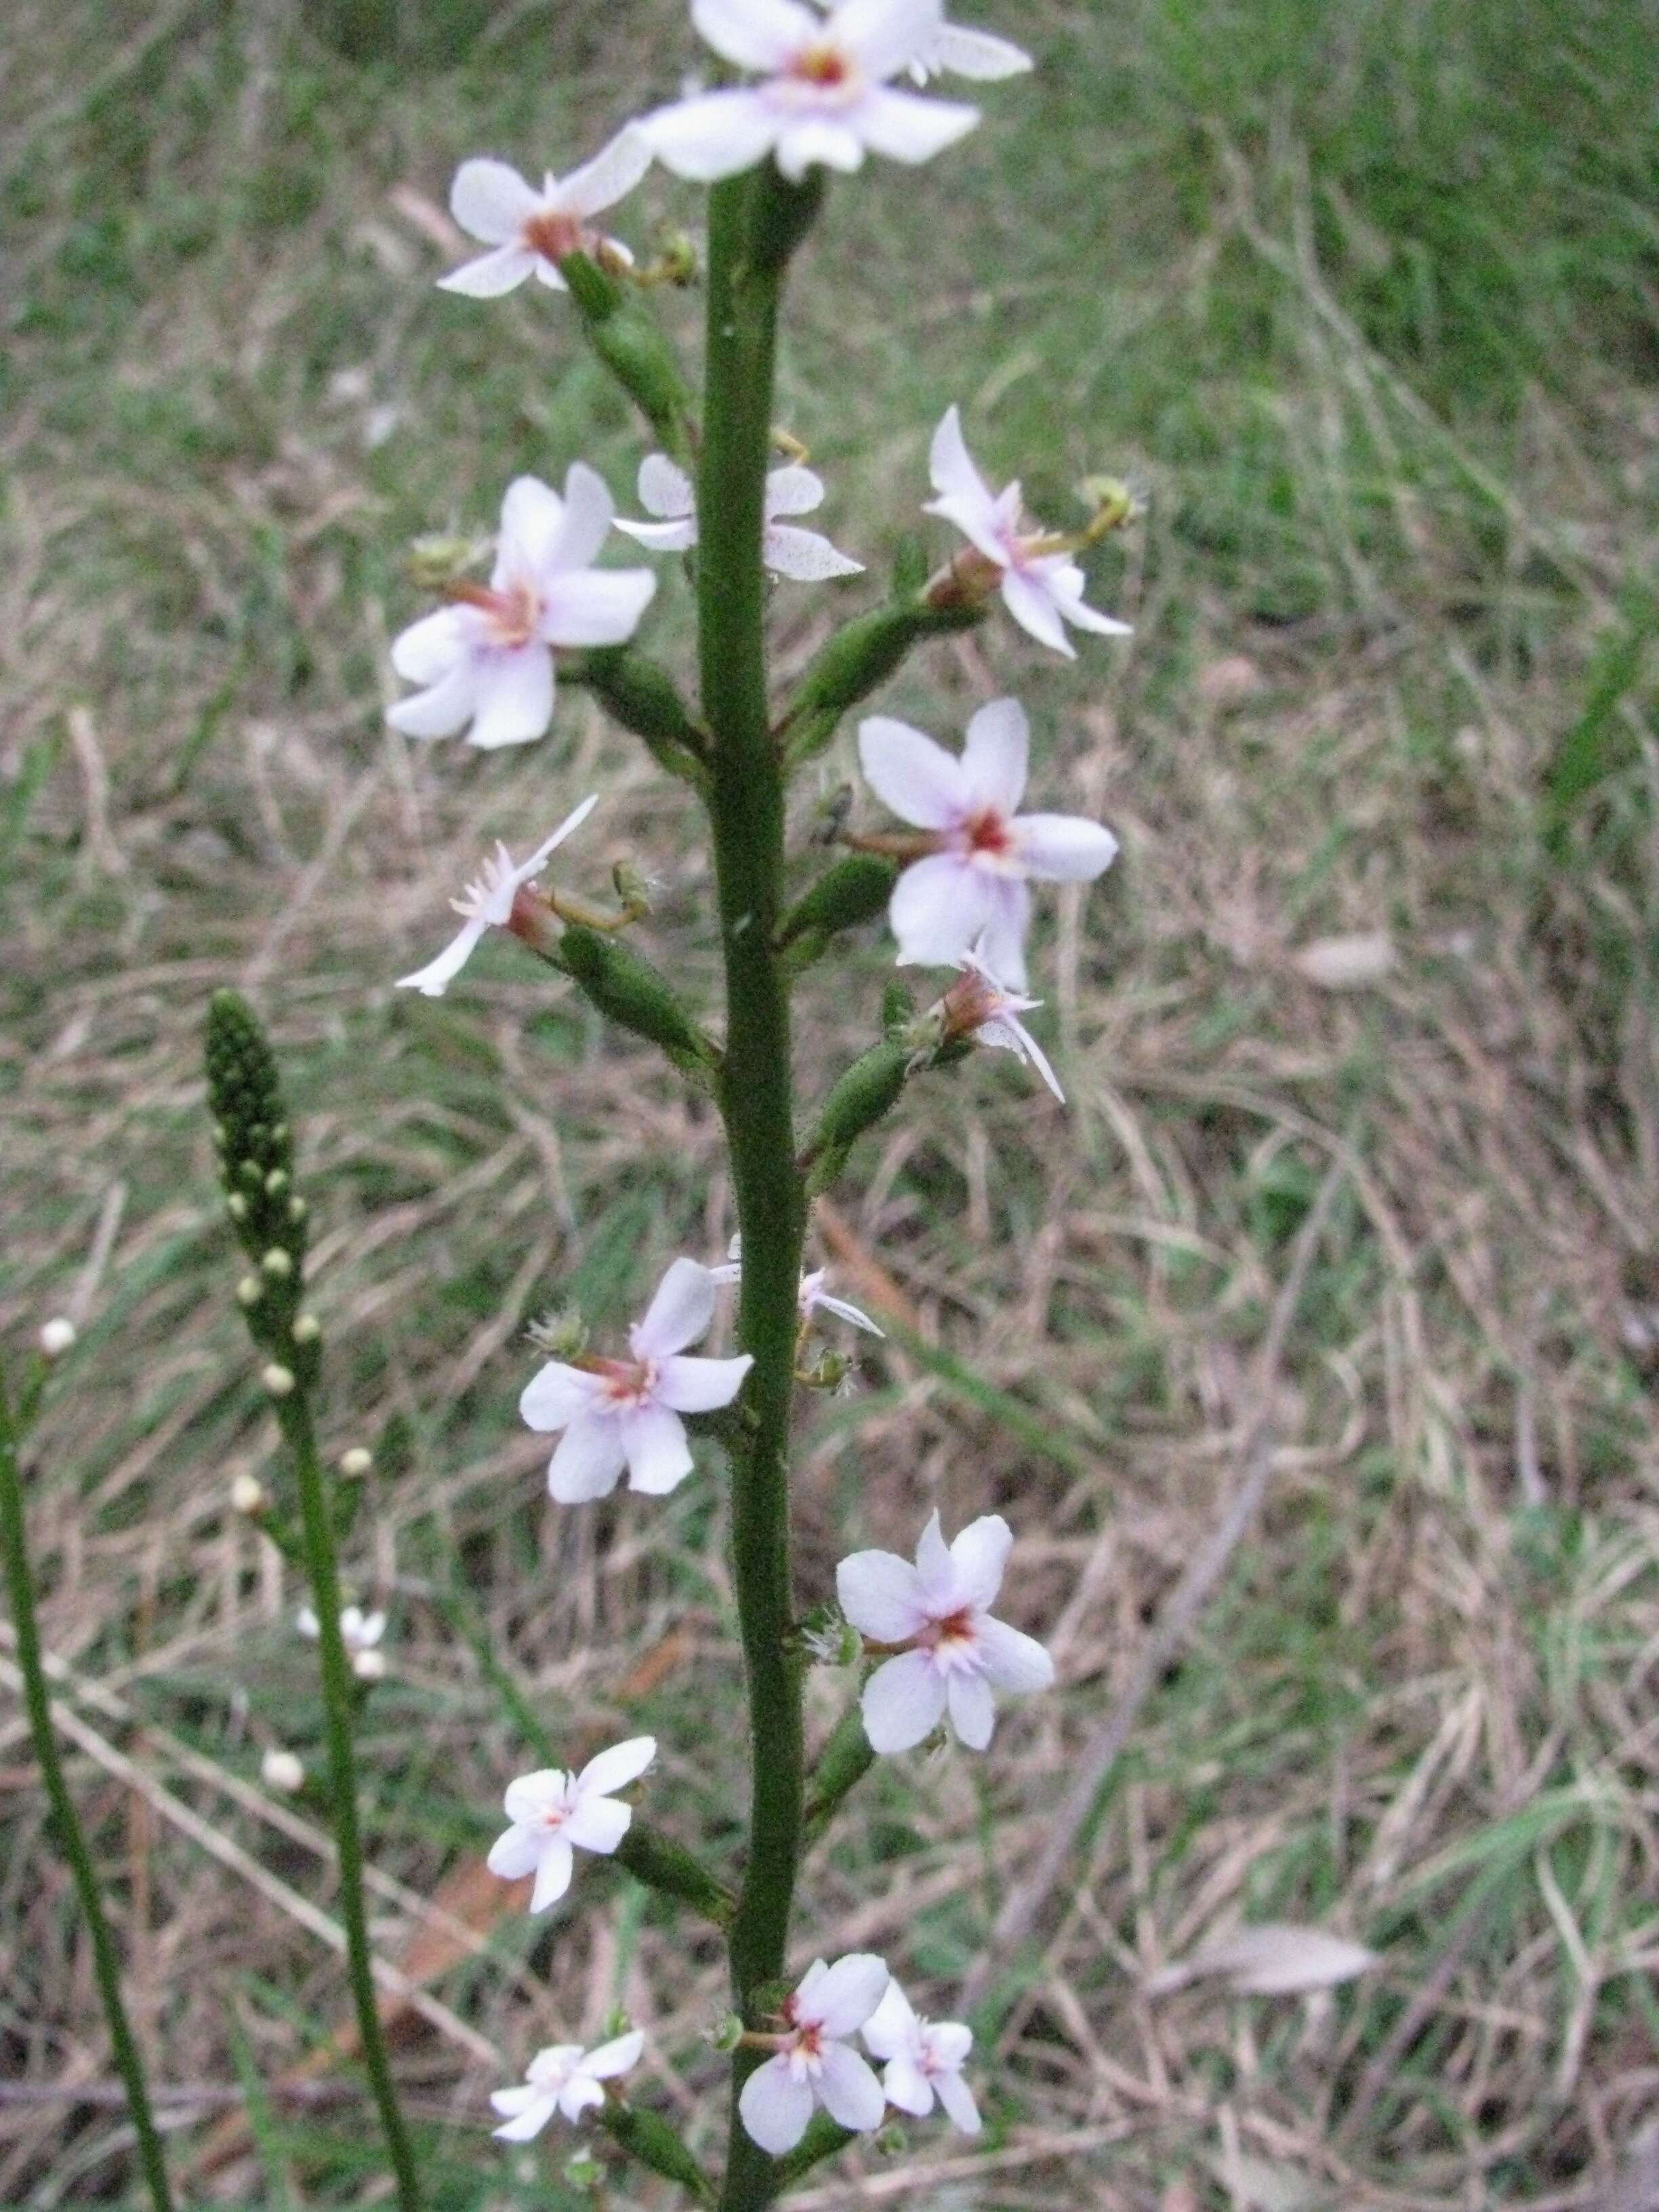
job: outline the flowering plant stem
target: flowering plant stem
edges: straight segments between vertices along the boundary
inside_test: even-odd
[[[732,1455],[734,1572],[750,1699],[752,1784],[749,1858],[729,1942],[734,1996],[747,2019],[758,1990],[784,1973],[788,1921],[801,1845],[804,1756],[800,1662],[793,1650],[787,1470],[805,1198],[795,1161],[787,967],[775,944],[782,903],[785,782],[769,721],[764,638],[765,586],[761,555],[774,388],[776,317],[787,252],[811,213],[770,166],[719,184],[710,197],[706,380],[699,489],[698,618],[702,707],[711,740],[710,807],[726,988],[727,1034],[720,1092],[744,1254],[738,1322],[741,1346],[754,1358]],[[742,2051],[734,2057],[733,2102],[722,2212],[755,2212],[776,2195],[776,2168],[742,2128],[735,2100],[756,2055]]]
[[[366,1911],[362,1839],[357,1820],[357,1781],[353,1736],[355,1700],[351,1666],[340,1630],[341,1595],[331,1504],[316,1443],[308,1397],[302,1389],[276,1402],[275,1413],[293,1462],[300,1503],[304,1559],[317,1625],[331,1811],[339,1863],[341,1913],[346,1940],[347,1962],[364,2061],[392,2165],[400,2212],[420,2212],[422,2201],[413,2150],[405,2128],[376,2004]]]
[[[0,1544],[15,1633],[15,1647],[31,1731],[52,1815],[70,1865],[93,1947],[94,1972],[111,2039],[113,2059],[123,2082],[137,2141],[139,2160],[155,2212],[171,2212],[172,2201],[163,2153],[151,2109],[142,2059],[121,1996],[119,1966],[112,1931],[102,1905],[96,1872],[66,1782],[58,1749],[36,1622],[19,1458],[20,1436],[3,1385],[0,1382]]]

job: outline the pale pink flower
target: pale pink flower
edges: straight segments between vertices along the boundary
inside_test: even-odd
[[[961,2072],[972,2049],[973,2034],[967,2026],[952,2022],[931,2022],[918,2017],[897,1980],[891,1980],[881,2002],[860,2031],[867,2050],[884,2063],[882,2081],[888,2104],[918,2118],[929,2114],[936,2099],[959,2130],[970,2135],[980,2132],[981,2123],[974,2097]]]
[[[493,2134],[499,2139],[512,2142],[526,2142],[538,2136],[556,2113],[575,2124],[586,2111],[602,2106],[605,2100],[604,2083],[632,2069],[643,2051],[644,2033],[636,2029],[586,2052],[580,2045],[550,2045],[539,2051],[531,2061],[524,2085],[491,2093],[490,2102],[496,2113],[510,2116]]]
[[[385,1654],[378,1649],[386,1626],[386,1614],[380,1609],[367,1613],[356,1605],[347,1605],[338,1614],[340,1635],[355,1674],[362,1680],[380,1680],[385,1674]],[[314,1609],[308,1605],[300,1609],[295,1622],[301,1635],[313,1642],[319,1638],[321,1626]]]
[[[471,744],[484,750],[526,742],[544,735],[552,718],[556,684],[553,649],[613,646],[631,637],[656,586],[650,569],[600,570],[592,565],[611,527],[615,509],[608,489],[597,472],[580,462],[568,471],[563,498],[533,476],[517,478],[503,501],[496,560],[489,585],[454,584],[449,604],[405,629],[392,645],[392,662],[399,677],[422,688],[390,708],[386,720],[404,734],[420,738],[447,738],[469,726]]]
[[[791,465],[771,471],[767,477],[762,557],[763,565],[775,574],[804,581],[822,580],[863,573],[863,564],[843,555],[823,535],[779,521],[778,517],[812,512],[826,495],[821,478],[805,466]],[[650,454],[641,464],[637,485],[641,503],[655,520],[645,522],[618,517],[615,526],[653,551],[686,551],[696,544],[698,532],[692,480],[664,454]]]
[[[714,1411],[732,1402],[753,1360],[750,1355],[722,1359],[684,1357],[685,1348],[705,1335],[714,1315],[715,1284],[712,1271],[687,1257],[671,1265],[643,1317],[631,1330],[629,1360],[587,1358],[580,1365],[550,1361],[532,1381],[520,1397],[520,1415],[533,1431],[564,1433],[549,1466],[549,1493],[560,1504],[582,1503],[610,1493],[626,1468],[631,1489],[655,1495],[672,1491],[691,1469],[692,1459],[682,1415]]]
[[[774,2054],[746,2078],[738,2105],[744,2129],[758,2147],[776,2157],[795,2148],[805,2133],[815,2105],[820,2105],[843,2128],[865,2132],[879,2125],[886,2106],[882,2089],[871,2067],[848,2042],[879,2005],[890,1978],[884,1962],[875,1955],[854,1954],[829,1965],[817,1960],[783,2008],[784,2029]]]
[[[861,1309],[827,1291],[828,1268],[803,1273],[799,1283],[799,1304],[802,1323],[808,1322],[820,1308],[862,1331],[884,1339],[885,1332]],[[709,1270],[713,1280],[720,1285],[737,1283],[741,1278],[741,1238],[734,1235],[728,1248],[728,1261]]]
[[[651,165],[652,150],[630,126],[619,134],[592,160],[562,179],[547,172],[540,193],[508,164],[489,157],[468,160],[457,172],[451,191],[450,209],[459,227],[491,250],[458,266],[437,282],[441,289],[477,298],[496,297],[514,289],[532,275],[556,290],[568,289],[557,264],[567,254],[603,247],[629,261],[627,249],[594,229],[591,219],[631,191]]]
[[[963,753],[955,757],[920,730],[887,716],[866,719],[860,729],[860,759],[871,787],[891,811],[927,834],[912,842],[920,856],[900,876],[889,910],[901,963],[957,964],[975,943],[1002,984],[1017,991],[1025,985],[1024,939],[1030,920],[1029,880],[1091,881],[1109,866],[1118,851],[1116,839],[1103,825],[1070,816],[1016,813],[1028,779],[1029,723],[1018,702],[1004,698],[982,707],[969,721]]]
[[[923,510],[951,522],[1000,575],[1000,591],[1009,612],[1035,639],[1068,657],[1076,658],[1065,624],[1106,635],[1131,635],[1131,627],[1087,605],[1082,599],[1087,579],[1068,550],[1024,517],[1020,483],[1012,483],[999,495],[993,495],[966,448],[957,406],[951,405],[942,420],[932,443],[930,469],[936,497]]]
[[[1060,1104],[1066,1098],[1050,1061],[1019,1017],[1042,1006],[1042,1000],[1011,993],[1001,986],[975,948],[963,957],[963,983],[953,987],[942,1002],[945,1042],[965,1036],[981,1046],[1012,1050],[1022,1062],[1033,1067]]]
[[[837,1569],[837,1591],[842,1612],[854,1627],[878,1645],[909,1647],[883,1662],[864,1687],[862,1707],[867,1738],[878,1754],[891,1755],[921,1743],[946,1714],[961,1742],[976,1751],[989,1744],[994,1724],[994,1691],[1028,1692],[1048,1687],[1054,1680],[1054,1663],[1039,1643],[990,1615],[1013,1539],[1003,1518],[989,1515],[972,1522],[946,1547],[936,1511],[922,1533],[914,1565],[896,1555],[872,1550],[850,1556]]]
[[[506,844],[497,842],[494,856],[483,860],[478,878],[451,905],[464,919],[463,927],[431,963],[398,980],[393,988],[415,989],[429,997],[441,997],[490,927],[505,927],[510,921],[518,891],[539,875],[552,854],[586,818],[599,801],[592,795],[580,805],[524,863],[514,863]]]
[[[752,167],[772,154],[785,178],[799,182],[814,165],[848,172],[860,168],[868,151],[911,164],[926,161],[964,135],[980,119],[976,108],[897,90],[890,82],[929,48],[942,16],[941,0],[842,0],[823,17],[793,0],[692,0],[692,21],[703,39],[728,61],[763,81],[696,94],[649,115],[638,125],[665,166],[684,177],[708,182]]]
[[[512,1781],[505,1794],[504,1808],[512,1825],[495,1841],[486,1859],[489,1871],[506,1881],[536,1876],[529,1911],[539,1914],[565,1894],[572,1878],[574,1848],[605,1856],[615,1852],[631,1824],[632,1808],[611,1794],[640,1778],[655,1756],[655,1739],[642,1735],[599,1753],[577,1773],[556,1769],[537,1771]]]

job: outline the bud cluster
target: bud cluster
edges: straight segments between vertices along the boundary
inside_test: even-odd
[[[252,1267],[238,1285],[236,1296],[257,1346],[268,1356],[262,1379],[270,1395],[280,1401],[315,1374],[320,1332],[315,1319],[301,1310],[307,1239],[307,1207],[293,1186],[293,1146],[274,1057],[257,1017],[239,994],[222,989],[212,1000],[207,1018],[205,1050],[209,1096],[228,1218]]]

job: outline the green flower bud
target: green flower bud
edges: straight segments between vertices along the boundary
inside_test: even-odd
[[[691,397],[672,348],[641,301],[629,295],[588,256],[577,252],[562,257],[560,265],[596,354],[648,419],[666,452],[683,456],[688,449],[687,424],[694,418]]]
[[[278,1246],[265,1251],[261,1259],[260,1265],[264,1273],[274,1281],[286,1280],[293,1274],[293,1261],[288,1252]]]
[[[645,654],[625,647],[592,649],[569,672],[574,679],[585,683],[619,726],[642,738],[662,765],[684,780],[702,782],[705,741],[667,672]]]
[[[245,1221],[248,1215],[248,1206],[246,1198],[240,1193],[233,1192],[227,1196],[226,1206],[227,1213],[233,1221],[240,1224]]]
[[[251,1310],[258,1304],[264,1295],[264,1285],[258,1275],[249,1274],[240,1279],[236,1287],[235,1295],[238,1301],[245,1309]]]
[[[613,937],[575,925],[566,927],[558,943],[556,959],[600,1012],[625,1028],[658,1044],[681,1072],[707,1085],[719,1066],[713,1045],[680,1004],[666,981],[641,956]]]
[[[835,933],[873,921],[885,911],[899,872],[895,863],[877,854],[852,854],[836,861],[787,913],[779,930],[778,945],[793,951],[792,966],[801,969],[820,956]]]
[[[811,1172],[809,1188],[815,1193],[826,1188],[840,1173],[854,1141],[896,1105],[911,1071],[913,1055],[902,1041],[889,1040],[869,1049],[842,1074],[826,1101],[807,1156]]]
[[[266,1176],[264,1187],[266,1194],[273,1197],[280,1195],[289,1184],[289,1177],[286,1170],[277,1168]]]
[[[272,1363],[263,1368],[260,1379],[264,1388],[272,1399],[282,1400],[289,1395],[295,1387],[295,1377],[290,1370],[276,1363]]]
[[[641,2163],[688,2191],[698,2203],[713,2205],[715,2194],[707,2175],[667,2122],[654,2112],[640,2109],[619,2101],[608,2101],[596,2117],[607,2131]]]
[[[313,1313],[306,1312],[300,1315],[295,1322],[292,1332],[293,1340],[296,1344],[307,1345],[316,1343],[321,1337],[321,1327],[318,1317]]]
[[[828,744],[844,714],[894,674],[915,644],[926,636],[972,627],[981,617],[982,608],[957,606],[935,609],[916,595],[880,608],[853,620],[828,641],[810,664],[786,718],[787,759],[794,765],[814,757]]]
[[[708,2040],[716,2051],[728,2054],[738,2048],[744,2030],[742,2018],[735,2013],[728,2012],[717,2017],[708,2032]]]

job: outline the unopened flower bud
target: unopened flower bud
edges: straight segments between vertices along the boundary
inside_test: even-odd
[[[296,1224],[305,1220],[308,1212],[307,1204],[303,1199],[296,1196],[289,1198],[287,1211],[289,1218]]]
[[[271,1748],[265,1753],[261,1763],[261,1776],[267,1786],[287,1795],[295,1794],[303,1787],[306,1777],[303,1763],[293,1752],[281,1748]]]
[[[39,1343],[41,1353],[47,1360],[56,1360],[70,1349],[76,1340],[77,1332],[73,1322],[64,1316],[53,1316],[40,1328]]]
[[[270,1502],[269,1494],[256,1477],[245,1472],[234,1476],[230,1487],[230,1503],[234,1510],[247,1517],[257,1517],[267,1510]]]
[[[314,1313],[304,1312],[296,1319],[292,1332],[293,1340],[300,1345],[315,1343],[321,1336],[321,1325]]]
[[[351,1662],[353,1674],[361,1680],[370,1682],[383,1680],[386,1668],[385,1655],[377,1648],[361,1649],[353,1656]]]
[[[239,1172],[241,1179],[251,1189],[257,1191],[263,1188],[264,1174],[257,1160],[247,1158],[242,1161]]]
[[[290,1395],[295,1387],[295,1377],[290,1370],[276,1363],[271,1363],[263,1369],[260,1378],[263,1387],[272,1399],[283,1400]]]
[[[338,1464],[341,1475],[349,1479],[361,1478],[369,1473],[373,1465],[373,1455],[369,1450],[361,1446],[349,1448],[342,1455]]]
[[[262,1271],[274,1280],[282,1281],[291,1276],[293,1270],[292,1259],[286,1250],[279,1247],[274,1247],[265,1252],[260,1262]]]
[[[264,1179],[264,1189],[267,1194],[273,1197],[277,1196],[288,1187],[289,1177],[286,1170],[279,1168],[270,1171]]]
[[[226,1199],[226,1209],[230,1219],[240,1224],[247,1218],[248,1211],[247,1200],[240,1193],[233,1192]]]
[[[264,1285],[258,1276],[250,1273],[240,1279],[236,1287],[235,1295],[238,1301],[245,1309],[252,1309],[258,1304],[264,1294]]]

